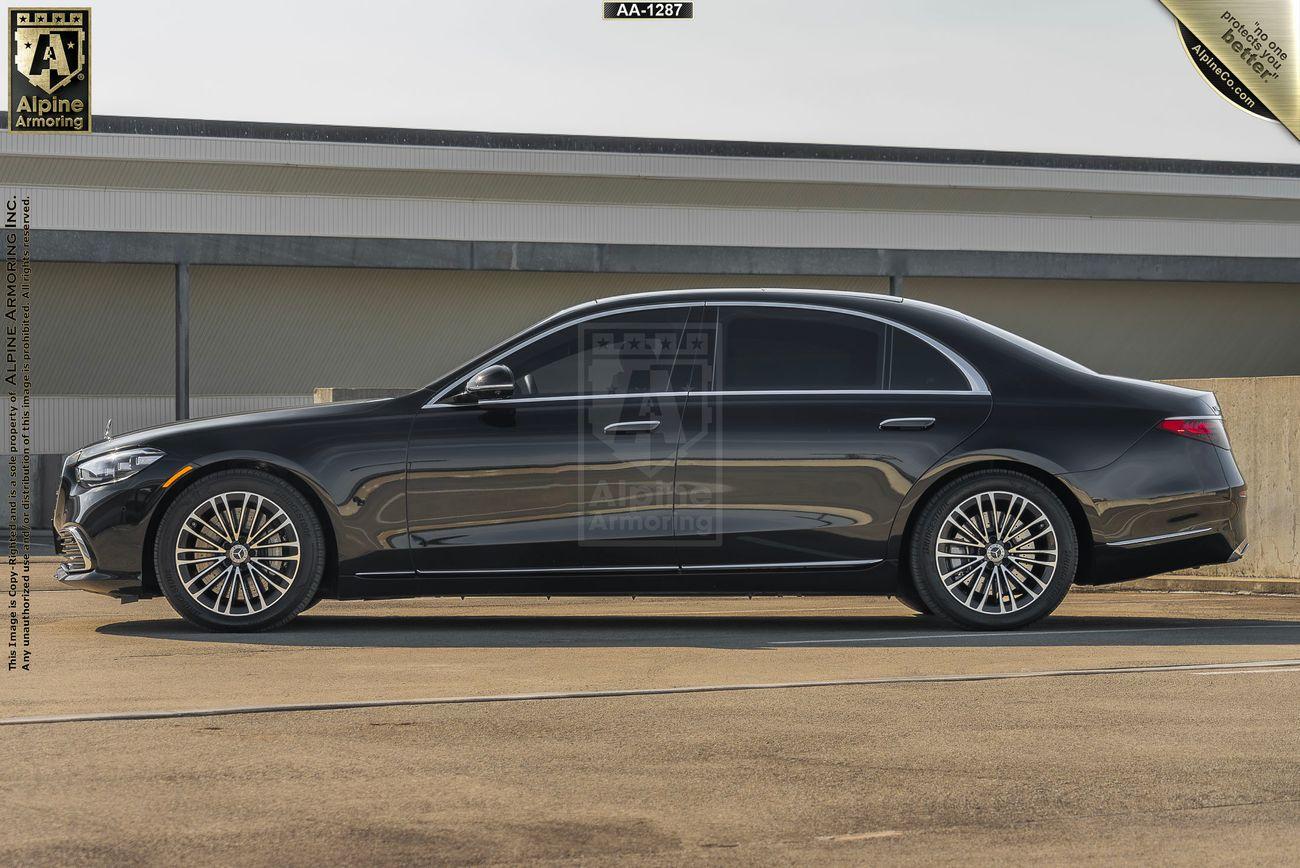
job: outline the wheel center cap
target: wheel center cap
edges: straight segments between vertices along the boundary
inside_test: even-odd
[[[236,544],[229,549],[228,556],[232,563],[238,565],[244,564],[249,559],[249,550],[245,544]]]
[[[986,550],[986,558],[990,563],[997,564],[1003,561],[1006,555],[1006,549],[1002,543],[991,543]]]

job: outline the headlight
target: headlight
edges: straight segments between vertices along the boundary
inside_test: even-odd
[[[148,448],[136,448],[116,452],[89,459],[77,465],[76,476],[78,483],[87,488],[120,481],[128,478],[161,458],[163,454],[160,450]]]

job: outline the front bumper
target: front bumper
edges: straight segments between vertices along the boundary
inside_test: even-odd
[[[56,571],[56,578],[65,585],[112,596],[125,602],[155,596],[156,592],[146,578],[145,552],[149,526],[164,495],[162,483],[182,465],[164,458],[120,483],[88,488],[77,485],[73,471],[74,453],[65,464],[55,500],[53,527],[65,563]]]
[[[137,601],[146,596],[142,584],[140,576],[120,575],[93,570],[76,572],[70,572],[69,565],[65,564],[56,569],[55,578],[68,587],[88,591],[113,597],[124,603]]]

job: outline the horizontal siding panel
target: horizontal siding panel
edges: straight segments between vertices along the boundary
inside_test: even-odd
[[[0,154],[48,155],[116,160],[145,160],[372,169],[427,170],[625,177],[890,184],[1018,189],[1300,198],[1300,179],[1159,172],[796,158],[648,154],[453,147],[110,134],[98,133],[92,136],[32,136],[0,133]]]
[[[939,186],[774,181],[566,176],[540,174],[362,169],[148,160],[114,161],[52,157],[0,155],[0,173],[13,184],[43,187],[213,193],[458,200],[492,202],[807,210],[875,211],[1107,217],[1143,217],[1174,220],[1204,219],[1221,221],[1300,222],[1300,200],[1286,197],[1185,195]]]
[[[340,197],[29,188],[40,204],[39,228],[99,231],[109,228],[138,232],[238,233],[271,235],[636,244],[867,248],[1214,256],[1293,257],[1300,246],[1300,224],[1243,221],[916,212],[584,205]]]

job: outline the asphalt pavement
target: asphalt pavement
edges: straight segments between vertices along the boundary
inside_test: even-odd
[[[32,673],[5,673],[0,683],[0,742],[7,821],[0,829],[0,863],[230,864],[735,863],[1275,863],[1297,861],[1300,822],[1300,597],[1073,592],[1056,616],[1022,632],[999,634],[959,632],[887,600],[846,598],[674,599],[483,599],[321,604],[283,631],[252,635],[208,635],[187,626],[160,600],[128,605],[72,590],[33,591]]]

